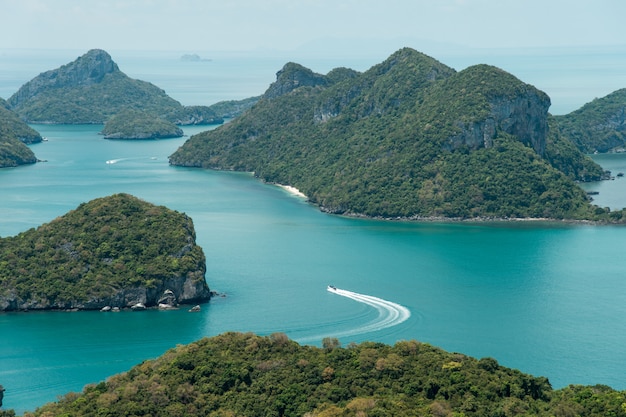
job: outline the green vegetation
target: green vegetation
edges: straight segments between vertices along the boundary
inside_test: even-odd
[[[549,97],[496,67],[477,65],[458,72],[427,56],[406,48],[362,74],[346,69],[333,70],[325,78],[291,62],[286,65],[263,97],[248,111],[228,124],[192,137],[169,158],[171,164],[216,169],[250,171],[265,181],[295,186],[325,211],[341,214],[389,218],[529,218],[619,220],[623,215],[594,207],[574,181],[600,179],[604,174],[600,167],[564,140],[548,117]]]
[[[583,152],[588,153],[598,152],[603,153],[618,150],[624,150],[626,146],[626,89],[620,89],[602,98],[596,99],[577,110],[566,115],[555,117],[563,134]]]
[[[195,232],[190,217],[161,206],[155,206],[126,194],[118,194],[88,202],[49,223],[14,236],[0,239],[0,310],[37,309],[100,308],[105,305],[126,307],[128,300],[125,294],[134,289],[146,289],[148,299],[159,297],[165,289],[175,281],[189,281],[208,294],[208,288],[204,279],[205,259],[202,249],[195,244]]]
[[[126,110],[110,118],[106,123],[101,133],[105,135],[105,139],[153,139],[183,137],[183,131],[174,124],[144,112]]]
[[[25,143],[30,143],[41,142],[42,139],[39,133],[20,120],[16,114],[6,108],[7,103],[2,99],[0,99],[0,168],[9,167],[13,167],[24,164],[30,164],[38,161],[31,149]]]
[[[260,96],[256,96],[241,100],[232,100],[219,102],[214,104],[208,107],[218,116],[223,119],[231,119],[237,117],[250,108],[260,100]]]
[[[229,333],[172,349],[156,360],[147,361],[122,374],[111,377],[108,381],[86,387],[82,394],[70,393],[26,416],[168,416],[306,416],[310,417],[369,416],[544,416],[626,416],[626,392],[619,392],[605,386],[572,386],[554,391],[545,377],[535,377],[501,366],[492,358],[475,359],[459,353],[450,353],[418,341],[401,341],[392,346],[369,342],[340,347],[336,339],[324,339],[322,348],[298,345],[279,332],[265,338],[249,334]]]
[[[14,137],[14,133],[11,131],[7,131],[0,121],[0,168],[13,167],[20,165],[34,163],[38,161],[31,149],[22,142]]]
[[[0,126],[5,132],[8,131],[12,132],[13,136],[26,144],[38,143],[42,141],[41,134],[29,126],[18,117],[16,113],[8,109],[8,105],[6,101],[0,98]]]
[[[88,52],[74,61],[59,68],[42,73],[21,87],[8,101],[8,107],[29,123],[88,124],[97,124],[104,123],[114,115],[127,110],[141,111],[177,124],[208,124],[223,123],[207,106],[196,106],[186,107],[167,95],[163,90],[148,82],[132,79],[124,74],[112,60],[107,52],[95,49]]]
[[[28,100],[11,108],[21,117],[30,123],[89,124],[102,124],[112,116],[125,109],[134,109],[157,115],[164,114],[175,108],[182,107],[178,102],[166,95],[164,91],[150,83],[131,79],[120,71],[106,74],[100,82],[88,85],[66,86],[46,89]]]

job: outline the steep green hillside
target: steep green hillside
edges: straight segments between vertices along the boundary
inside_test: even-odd
[[[596,99],[577,110],[566,115],[555,117],[561,129],[562,134],[575,144],[577,148],[586,153],[600,152],[601,153],[626,149],[626,89],[620,89],[602,98]]]
[[[549,99],[544,93],[497,68],[486,65],[477,65],[458,72],[425,55],[407,48],[395,53],[382,63],[361,74],[347,69],[336,69],[325,77],[290,62],[277,75],[277,80],[254,107],[227,125],[192,137],[169,158],[171,164],[218,169],[252,171],[262,180],[295,186],[324,210],[333,213],[390,218],[412,218],[435,217],[458,218],[492,217],[505,218],[592,218],[596,215],[585,194],[573,180],[600,179],[603,173],[599,166],[563,141],[555,131],[551,133],[548,122]]]
[[[44,72],[22,86],[8,101],[9,108],[13,110],[24,120],[30,123],[52,123],[67,124],[90,123],[103,123],[112,116],[126,109],[140,110],[179,124],[204,124],[221,123],[222,119],[205,106],[185,107],[170,97],[161,89],[148,82],[132,79],[119,70],[117,65],[105,51],[93,49],[74,61],[57,69]]]
[[[603,416],[626,417],[626,392],[619,392],[604,386],[573,386],[554,391],[546,378],[532,376],[501,366],[492,358],[475,359],[459,353],[450,353],[418,341],[401,341],[392,346],[368,342],[341,348],[335,339],[325,339],[323,348],[297,345],[283,334],[260,337],[250,334],[229,333],[170,350],[158,359],[145,362],[104,382],[86,387],[82,394],[67,394],[55,404],[48,404],[37,411],[34,416],[190,416],[306,416],[310,417],[409,416]]]
[[[210,295],[204,276],[206,265],[202,249],[195,244],[195,231],[190,217],[161,206],[155,206],[126,194],[118,194],[81,204],[78,208],[49,223],[14,236],[0,239],[0,310],[47,309],[94,309],[106,306],[126,307],[139,303],[154,306],[165,290],[170,289],[181,303],[208,299]]]
[[[14,167],[19,165],[35,163],[37,159],[35,155],[32,151],[26,144],[34,143],[43,141],[40,134],[25,123],[13,112],[8,109],[6,101],[0,98],[0,168],[9,167]]]

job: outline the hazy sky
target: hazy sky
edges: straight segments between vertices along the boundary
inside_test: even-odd
[[[404,45],[424,50],[420,46],[448,44],[474,48],[603,45],[626,44],[626,26],[622,23],[626,12],[626,1],[620,0],[218,0],[0,0],[0,12],[3,34],[0,38],[0,48],[92,49],[119,50],[234,51],[263,49],[287,51],[309,49],[339,51],[343,48],[386,49],[391,52]]]

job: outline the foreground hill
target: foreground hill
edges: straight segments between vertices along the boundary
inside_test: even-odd
[[[119,70],[118,66],[104,50],[93,49],[74,61],[59,68],[42,73],[22,86],[8,101],[9,108],[13,110],[24,120],[30,123],[49,123],[68,124],[91,123],[98,124],[106,122],[111,116],[128,109],[143,111],[177,124],[211,124],[224,122],[205,106],[196,106],[186,107],[170,97],[161,89],[148,82],[132,79]]]
[[[14,167],[19,165],[35,163],[37,159],[32,151],[26,144],[41,142],[42,138],[38,132],[31,128],[14,113],[7,108],[6,100],[0,99],[0,168],[9,167]]]
[[[81,204],[78,208],[48,223],[15,236],[0,239],[0,311],[20,310],[75,309],[99,309],[105,306],[125,308],[140,303],[148,306],[155,305],[166,290],[171,290],[180,304],[209,300],[210,293],[204,277],[206,266],[203,251],[195,242],[195,231],[190,217],[161,206],[155,206],[126,194],[118,194]]]
[[[249,111],[220,128],[193,136],[170,157],[170,164],[218,169],[252,171],[262,180],[295,186],[324,210],[332,213],[389,218],[417,218],[434,217],[457,218],[592,218],[605,213],[592,207],[585,193],[574,181],[601,179],[604,171],[589,158],[582,154],[551,126],[548,113],[550,101],[547,95],[500,69],[486,65],[477,65],[458,72],[427,56],[406,47],[362,74],[342,67],[322,76],[293,62],[285,65],[264,95]]]
[[[602,98],[596,99],[577,110],[566,115],[555,117],[562,133],[582,151],[587,153],[621,151],[626,151],[626,89],[620,89]]]
[[[368,342],[343,348],[333,339],[325,339],[323,348],[297,345],[283,334],[260,337],[250,334],[230,333],[200,341],[168,351],[158,359],[144,362],[126,373],[111,377],[108,381],[86,387],[82,394],[68,394],[55,403],[40,408],[33,416],[70,415],[76,417],[101,415],[118,416],[133,415],[168,416],[306,416],[310,417],[369,416],[547,416],[625,416],[626,392],[619,392],[604,386],[585,387],[575,386],[553,391],[547,378],[532,376],[501,366],[492,358],[475,359],[458,353],[450,353],[417,341],[398,342],[393,346]]]

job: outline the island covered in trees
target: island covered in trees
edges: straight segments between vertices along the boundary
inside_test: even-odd
[[[211,295],[205,279],[206,261],[202,248],[196,244],[193,222],[187,215],[159,206],[153,205],[128,194],[115,194],[82,204],[74,210],[48,223],[11,237],[0,238],[0,311],[41,310],[98,309],[105,307],[130,308],[137,305],[156,306],[166,290],[171,292],[177,303],[186,304],[207,301]]]
[[[558,119],[547,113],[551,101],[547,95],[504,71],[488,65],[476,65],[459,72],[415,50],[404,48],[364,73],[340,67],[323,76],[294,63],[288,63],[277,74],[277,79],[254,106],[228,124],[192,137],[169,158],[172,165],[252,172],[264,181],[294,186],[308,196],[310,201],[329,213],[380,218],[427,219],[479,219],[526,218],[622,221],[623,212],[592,206],[589,197],[575,182],[606,179],[607,173],[579,150],[562,130]]]

